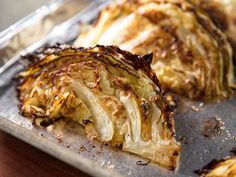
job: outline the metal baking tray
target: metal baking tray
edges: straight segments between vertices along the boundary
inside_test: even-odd
[[[33,51],[45,45],[51,45],[55,43],[70,43],[78,36],[81,23],[88,23],[94,20],[99,10],[107,4],[107,1],[69,0],[57,0],[35,11],[34,13],[20,21],[0,34],[0,129],[22,140],[83,171],[93,176],[129,176],[146,177],[150,176],[169,177],[175,177],[196,176],[194,171],[201,168],[213,159],[220,159],[230,155],[230,150],[236,146],[236,142],[235,138],[236,134],[236,98],[229,99],[221,102],[204,103],[197,101],[190,101],[185,99],[181,99],[174,118],[176,123],[177,140],[181,142],[181,160],[179,168],[175,171],[169,171],[152,162],[147,165],[139,165],[135,162],[140,161],[148,161],[138,156],[116,150],[100,144],[96,142],[91,142],[86,138],[82,129],[79,125],[65,125],[65,130],[63,134],[58,134],[56,130],[52,131],[34,127],[29,120],[19,115],[17,105],[18,103],[13,79],[14,75],[22,69],[20,56]]]

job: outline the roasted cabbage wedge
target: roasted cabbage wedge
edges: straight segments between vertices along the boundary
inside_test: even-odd
[[[152,60],[152,53],[144,56],[133,55],[114,46],[97,46],[93,48],[74,48],[67,46],[55,46],[46,49],[36,55],[30,55],[26,57],[33,61],[17,78],[18,82],[17,87],[20,102],[19,107],[21,114],[34,120],[38,118],[42,119],[41,125],[48,125],[62,118],[69,120],[75,121],[83,126],[89,138],[96,139],[114,146],[120,147],[124,150],[144,157],[154,161],[170,169],[175,169],[179,161],[180,149],[180,145],[176,141],[174,137],[175,132],[174,127],[173,112],[166,99],[155,75],[151,70],[150,64]]]
[[[215,160],[213,161],[197,173],[202,177],[235,177],[236,175],[236,157],[228,157],[224,159],[219,161]]]
[[[206,14],[202,12],[186,1],[176,0],[137,0],[133,1],[127,0],[121,0],[113,3],[101,11],[96,22],[92,28],[83,32],[75,42],[74,46],[92,46],[96,44],[111,45],[116,45],[123,49],[139,55],[143,55],[147,53],[153,52],[154,58],[152,64],[152,68],[163,86],[165,88],[194,99],[201,99],[224,98],[232,95],[232,87],[234,87],[234,77],[232,59],[232,49],[225,36],[214,24]]]
[[[236,1],[234,0],[189,0],[193,3],[199,7],[203,10],[207,12],[215,24],[224,32],[225,32],[235,51],[236,49]]]

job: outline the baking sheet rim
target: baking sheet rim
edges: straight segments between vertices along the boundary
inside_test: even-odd
[[[0,116],[0,130],[1,130],[25,142],[58,159],[84,172],[90,175],[97,177],[103,176],[104,177],[121,177],[121,175],[119,175],[113,171],[109,169],[105,168],[103,168],[95,163],[95,162],[84,157],[66,148],[48,140],[21,126],[16,124],[13,122],[4,117]]]

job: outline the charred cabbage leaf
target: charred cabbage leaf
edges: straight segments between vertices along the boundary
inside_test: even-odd
[[[219,161],[215,160],[214,160],[209,164],[201,170],[197,172],[201,177],[235,177],[236,175],[236,157],[229,157]]]
[[[234,0],[189,0],[193,3],[199,7],[203,10],[207,12],[215,24],[224,32],[225,32],[235,51],[236,49],[236,1]]]
[[[207,99],[228,97],[232,94],[233,80],[234,80],[232,60],[232,50],[225,36],[204,13],[196,10],[194,6],[186,1],[170,0],[137,0],[133,1],[125,0],[121,0],[114,3],[102,10],[94,26],[87,32],[83,32],[75,42],[75,46],[89,46],[97,44],[111,45],[117,45],[122,49],[130,51],[136,54],[143,55],[147,53],[153,52],[154,58],[152,63],[152,67],[161,83],[164,87],[180,94],[193,98],[200,98]]]
[[[66,46],[55,46],[44,50],[36,55],[32,55],[28,56],[32,62],[25,70],[19,74],[17,87],[20,103],[19,107],[22,115],[34,119],[40,118],[47,122],[54,122],[61,118],[73,120],[81,124],[84,128],[88,137],[120,147],[124,150],[144,157],[152,160],[168,168],[174,169],[178,163],[180,148],[174,137],[174,127],[173,112],[171,108],[168,104],[163,94],[155,74],[152,73],[150,65],[152,59],[152,55],[138,56],[111,46],[97,46],[93,48],[81,48],[77,49]]]

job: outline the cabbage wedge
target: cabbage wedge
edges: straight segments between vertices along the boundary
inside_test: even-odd
[[[233,157],[228,157],[224,159],[218,161],[216,160],[213,161],[197,173],[202,177],[235,177],[236,175],[236,158],[235,156]]]
[[[88,137],[94,139],[107,143],[113,146],[121,147],[125,151],[140,155],[170,169],[175,169],[179,161],[180,147],[174,138],[175,132],[174,127],[173,112],[166,99],[155,75],[151,70],[150,64],[152,60],[152,54],[142,56],[134,55],[130,53],[113,46],[97,46],[93,48],[74,48],[67,46],[57,46],[48,48],[35,55],[27,56],[32,62],[24,71],[19,74],[17,88],[20,102],[19,107],[21,114],[32,119],[42,118],[41,125],[46,125],[54,122],[62,118],[69,120],[75,121],[83,126]]]
[[[236,49],[236,1],[234,0],[189,0],[193,3],[199,7],[207,13],[211,18],[216,25],[218,27],[225,33],[231,43],[232,46],[235,51]]]
[[[206,99],[223,98],[231,96],[233,92],[232,86],[235,88],[232,58],[232,49],[224,34],[218,29],[206,14],[198,10],[190,2],[179,0],[137,0],[133,1],[125,0],[121,0],[113,3],[101,12],[94,26],[89,30],[83,32],[74,43],[75,46],[92,46],[97,44],[106,45],[116,45],[123,49],[139,55],[153,52],[154,57],[151,66],[163,87],[179,94],[195,99]]]

